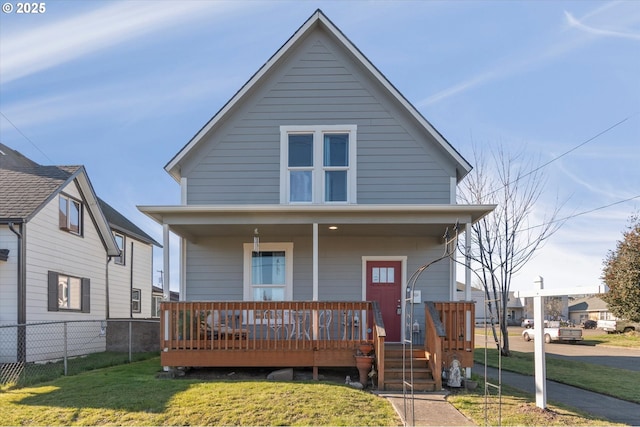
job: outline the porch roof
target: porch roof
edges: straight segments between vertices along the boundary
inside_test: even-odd
[[[424,205],[204,205],[138,206],[139,210],[160,224],[169,226],[171,231],[182,237],[192,240],[197,236],[217,236],[242,234],[253,235],[253,229],[259,227],[260,235],[279,234],[286,225],[286,234],[310,234],[310,224],[318,224],[320,235],[333,233],[341,235],[349,235],[442,236],[446,228],[458,222],[461,224],[474,223],[492,211],[496,205]],[[328,226],[337,226],[338,230],[329,230]]]

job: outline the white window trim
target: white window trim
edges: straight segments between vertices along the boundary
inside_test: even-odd
[[[284,301],[291,301],[293,298],[293,242],[280,242],[264,243],[260,242],[260,251],[285,251],[285,292]],[[254,243],[243,243],[244,260],[243,263],[243,301],[253,301],[253,295],[251,281],[251,265]]]
[[[142,294],[141,289],[137,288],[133,288],[131,294],[131,298],[132,312],[135,313],[141,313],[142,308],[141,306]],[[133,304],[136,303],[137,301],[137,310],[136,307],[135,309]],[[133,296],[137,293],[138,297],[137,299]]]
[[[280,203],[285,204],[357,204],[357,125],[282,125],[280,129]],[[289,188],[288,145],[288,135],[292,133],[313,133],[314,162],[312,174],[313,198],[311,202],[289,202]],[[347,202],[324,201],[325,186],[323,160],[323,140],[322,135],[326,133],[349,133],[349,161],[347,185]]]

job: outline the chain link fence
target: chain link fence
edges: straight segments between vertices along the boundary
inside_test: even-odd
[[[0,388],[20,387],[53,379],[63,375],[73,375],[83,371],[140,360],[159,354],[159,319],[110,319],[99,320],[39,322],[17,325],[0,325]]]

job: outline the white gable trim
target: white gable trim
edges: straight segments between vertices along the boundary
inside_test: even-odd
[[[107,256],[120,256],[120,251],[116,243],[110,227],[99,205],[97,197],[95,193],[83,166],[78,171],[75,177],[77,181],[88,208],[98,230],[107,252]]]
[[[417,121],[442,147],[458,164],[458,181],[468,173],[473,168],[444,138],[386,78],[348,39],[326,16],[318,9],[293,35],[248,81],[214,116],[169,162],[165,167],[166,171],[179,182],[180,174],[179,165],[184,158],[226,115],[275,65],[292,47],[317,25],[321,25],[338,40],[342,43],[347,50],[386,88]]]

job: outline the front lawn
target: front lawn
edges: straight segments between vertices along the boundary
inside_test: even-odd
[[[221,381],[204,381],[197,379],[160,379],[156,377],[160,369],[159,358],[88,372],[69,377],[65,377],[37,386],[0,392],[0,425],[395,425],[401,425],[401,421],[388,401],[380,397],[339,384],[311,382],[283,382],[227,380]]]
[[[629,401],[640,403],[640,372],[569,360],[546,357],[546,375],[547,379]],[[526,375],[534,375],[534,353],[511,351],[511,357],[501,357],[502,369]],[[496,368],[498,367],[498,351],[494,349],[487,349],[487,365]],[[475,362],[484,364],[484,348],[476,348],[474,354]]]

